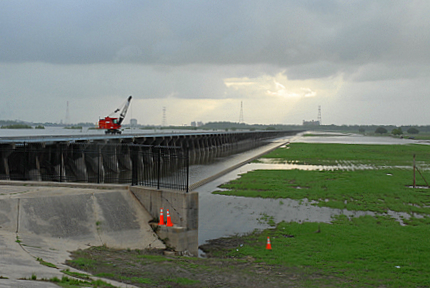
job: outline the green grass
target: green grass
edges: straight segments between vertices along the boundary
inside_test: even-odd
[[[71,262],[75,265],[81,269],[90,269],[94,267],[94,264],[95,266],[97,262],[91,259],[85,258],[77,258],[69,261]]]
[[[30,279],[26,279],[28,280],[37,281],[52,282],[61,287],[67,288],[86,287],[91,287],[95,288],[102,287],[116,287],[104,281],[100,280],[94,280],[90,279],[87,281],[79,280],[67,277],[68,276],[63,276],[61,279],[57,277],[56,276],[48,279],[44,278],[38,279],[36,274],[33,273]]]
[[[400,212],[430,214],[430,189],[417,188],[413,189],[406,186],[412,184],[412,171],[400,169],[393,169],[383,170],[333,171],[274,170],[259,170],[248,172],[237,179],[220,186],[228,191],[214,191],[215,194],[268,198],[288,198],[298,200],[307,199],[311,201],[315,201],[318,206],[359,211],[373,211],[382,213],[388,210]],[[417,185],[424,185],[423,179],[417,179]]]
[[[364,164],[370,163],[374,165],[408,165],[412,167],[413,155],[416,154],[416,161],[426,161],[430,164],[430,149],[425,145],[413,144],[415,145],[373,145],[351,144],[321,144],[299,143],[293,143],[289,145],[289,149],[284,148],[276,149],[261,158],[270,158],[286,162],[296,162],[300,164],[327,165],[332,165],[337,164],[339,160],[348,161],[357,161]]]
[[[332,165],[346,161],[372,165],[376,169],[348,171],[259,170],[246,173],[239,178],[221,186],[230,191],[217,191],[218,194],[268,198],[289,198],[301,201],[306,199],[319,206],[360,211],[373,211],[381,213],[389,210],[408,213],[412,216],[419,212],[424,218],[411,217],[402,221],[407,226],[402,226],[395,220],[386,216],[364,216],[350,219],[342,215],[333,219],[332,224],[320,223],[279,223],[276,228],[250,234],[244,238],[246,244],[242,247],[230,249],[228,255],[235,257],[253,257],[261,262],[289,267],[301,267],[335,279],[336,287],[430,287],[430,244],[428,240],[430,236],[430,189],[417,188],[413,189],[406,186],[412,185],[412,158],[415,153],[420,165],[424,166],[430,164],[430,147],[423,145],[358,145],[336,144],[308,144],[292,143],[289,149],[278,149],[264,157],[274,159],[278,162],[291,162],[303,164],[317,164]],[[267,235],[271,237],[272,250],[265,249]],[[424,180],[417,174],[417,185],[425,185]],[[430,173],[422,168],[425,179],[430,179]],[[404,169],[397,166],[409,166]]]
[[[256,219],[261,223],[267,224],[272,227],[276,226],[276,224],[274,220],[274,217],[272,216],[270,216],[266,214],[260,213],[261,217]]]
[[[107,278],[114,279],[120,281],[128,281],[132,283],[147,284],[157,284],[157,282],[156,281],[149,278],[137,277],[130,277],[119,275],[112,273],[98,273],[94,276],[105,278]]]
[[[413,184],[412,162],[414,153],[418,163],[422,166],[430,165],[430,148],[425,145],[362,145],[340,144],[314,144],[292,143],[289,149],[281,148],[263,157],[275,159],[279,162],[290,162],[306,164],[321,164],[332,165],[346,161],[352,161],[357,164],[368,164],[375,169],[348,171],[343,170],[325,171],[281,170],[260,170],[248,172],[239,178],[219,187],[229,190],[213,192],[217,194],[251,197],[272,198],[288,198],[298,200],[306,199],[319,206],[360,211],[372,211],[381,213],[390,210],[400,212],[430,214],[430,189],[417,188],[413,189],[406,187]],[[416,172],[416,185],[425,186],[425,180]],[[424,169],[420,169],[425,179],[430,180],[430,172]]]
[[[48,267],[52,268],[56,268],[58,267],[54,264],[49,262],[44,261],[42,258],[37,258],[36,260],[41,264]]]
[[[262,262],[290,267],[307,267],[327,276],[339,278],[337,287],[428,287],[430,283],[430,244],[428,240],[430,236],[430,231],[426,225],[414,226],[402,226],[392,219],[385,217],[376,217],[366,216],[349,219],[345,216],[338,216],[332,224],[316,223],[280,223],[276,228],[264,231],[260,234],[253,233],[245,238],[245,246],[230,250],[230,256],[240,257],[251,256]],[[272,250],[264,249],[268,235],[271,239]],[[315,233],[320,228],[321,233]]]
[[[90,275],[82,273],[76,272],[72,272],[68,269],[64,270],[61,271],[61,272],[67,275],[78,278],[84,279],[86,280],[91,279],[90,276]]]
[[[148,260],[152,262],[161,262],[172,261],[171,259],[167,259],[163,256],[159,255],[138,255],[135,257],[142,259]],[[143,260],[142,262],[144,262]]]

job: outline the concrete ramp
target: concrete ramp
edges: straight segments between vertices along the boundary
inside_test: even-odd
[[[42,276],[40,264],[34,260],[38,257],[59,267],[69,258],[69,251],[104,245],[114,248],[125,249],[165,248],[164,244],[160,241],[148,223],[152,218],[125,185],[107,189],[94,189],[86,186],[73,184],[73,187],[60,186],[55,187],[35,186],[0,185],[0,247],[9,251],[21,251],[28,256],[22,255],[21,259],[28,264],[29,269],[7,273],[6,268],[8,264],[0,259],[0,264],[2,276],[8,274],[13,277],[17,273],[24,277],[29,277],[35,272]],[[54,271],[49,271],[46,276],[50,275]],[[27,259],[34,259],[30,264]]]
[[[28,197],[20,196],[19,203],[18,235],[34,234],[39,236],[83,242],[87,245],[94,246],[105,245],[115,248],[124,248],[143,249],[149,247],[164,248],[148,224],[152,218],[128,190],[113,190],[81,189],[72,193],[65,192],[61,195],[42,195],[38,197]]]

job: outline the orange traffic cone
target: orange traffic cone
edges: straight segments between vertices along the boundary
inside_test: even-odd
[[[267,241],[266,248],[267,250],[271,250],[272,249],[270,239],[270,237],[267,237]]]
[[[167,211],[167,221],[166,226],[169,227],[173,227],[173,224],[171,220],[170,214],[168,208]]]
[[[165,225],[164,220],[163,212],[163,208],[161,208],[160,211],[160,220],[158,225],[160,226],[164,226]]]

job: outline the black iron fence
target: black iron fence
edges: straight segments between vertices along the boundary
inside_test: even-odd
[[[40,145],[24,143],[13,147],[8,146],[0,148],[0,179],[13,180],[23,180],[69,182],[102,183],[115,183],[148,186],[158,188],[165,188],[188,191],[189,167],[189,152],[179,147],[152,146],[132,144],[79,143],[67,144]]]

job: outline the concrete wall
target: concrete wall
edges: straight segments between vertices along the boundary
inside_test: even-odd
[[[198,215],[199,213],[198,192],[186,192],[166,189],[162,190],[138,186],[133,186],[129,188],[133,194],[154,219],[154,225],[156,232],[165,243],[176,251],[195,256],[198,256]],[[160,211],[163,208],[164,219],[166,222],[167,210],[169,210],[172,222],[175,227],[158,226]]]
[[[160,190],[135,186],[131,187],[123,185],[104,185],[71,183],[0,181],[0,230],[15,233],[24,242],[34,241],[35,236],[41,239],[55,239],[59,241],[77,243],[72,246],[71,250],[91,246],[107,245],[108,247],[141,249],[150,248],[165,248],[164,242],[167,247],[182,254],[197,256],[198,250],[198,193],[194,192],[189,193],[171,190]],[[174,227],[158,226],[160,208],[164,208],[164,214],[169,209]],[[152,227],[149,223],[153,219],[157,220]]]

